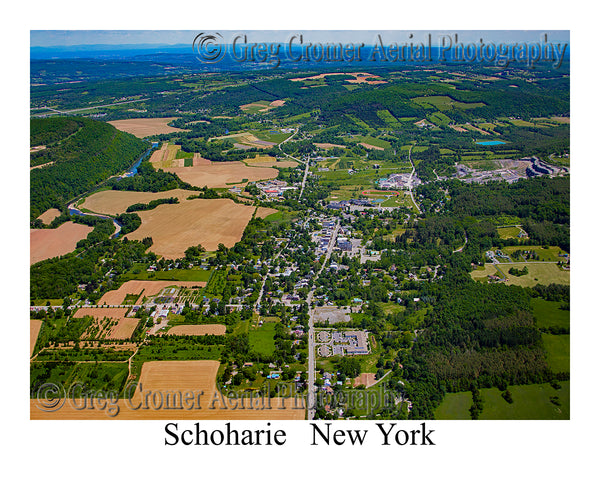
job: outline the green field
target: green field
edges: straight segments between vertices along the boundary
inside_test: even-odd
[[[391,148],[391,144],[388,142],[379,138],[375,138],[370,136],[361,136],[357,137],[354,137],[358,140],[359,144],[360,142],[382,148]]]
[[[211,270],[206,270],[196,267],[184,270],[173,270],[165,271],[147,272],[144,265],[140,266],[135,266],[121,277],[124,281],[131,280],[162,280],[185,281],[196,281],[207,282],[210,276]]]
[[[553,373],[570,372],[570,335],[553,335],[542,333],[542,340],[546,354],[547,362]]]
[[[265,355],[272,355],[275,351],[275,344],[274,340],[275,328],[276,323],[272,322],[265,322],[263,325],[254,329],[250,329],[249,334],[249,341],[251,349],[260,354]]]
[[[460,392],[458,393],[452,393],[446,394],[443,401],[435,411],[435,419],[442,420],[470,420],[470,416],[469,409],[472,404],[472,396],[471,392]]]
[[[570,382],[565,382],[559,382],[562,388],[556,390],[548,384],[541,384],[514,386],[508,387],[514,401],[511,405],[501,396],[501,392],[496,388],[489,388],[480,390],[484,403],[482,412],[479,418],[487,420],[515,420],[570,419]],[[447,393],[442,403],[435,411],[435,418],[441,420],[459,420],[470,419],[469,409],[472,404],[472,397],[471,392]],[[558,397],[559,406],[550,401],[550,397]]]
[[[565,257],[559,257],[559,254],[566,254],[563,250],[556,246],[551,246],[547,248],[543,248],[540,246],[508,246],[501,249],[506,254],[513,256],[511,254],[517,250],[526,251],[533,251],[537,254],[539,258],[537,261],[557,262],[560,260],[566,261]],[[519,257],[518,259],[513,258],[513,261],[525,261],[523,257]]]
[[[570,285],[570,272],[562,270],[554,263],[549,262],[547,263],[518,263],[513,264],[507,263],[503,263],[499,265],[500,269],[508,279],[506,285],[516,285],[524,287],[532,287],[537,284],[548,285],[552,283]],[[471,277],[475,280],[486,280],[487,275],[498,273],[493,264],[485,264],[485,268],[475,270],[471,272]],[[528,274],[519,277],[508,274],[508,270],[513,266],[521,270],[526,265],[528,269]]]
[[[515,226],[511,226],[513,227],[497,227],[498,234],[501,239],[514,238],[518,238],[518,234],[522,231],[519,227]]]
[[[255,132],[251,132],[260,140],[276,143],[278,144],[287,139],[291,134],[289,133],[280,133],[282,132],[273,133],[269,130],[270,131]]]
[[[416,97],[411,99],[415,104],[426,107],[429,106],[436,108],[441,111],[446,111],[453,108],[468,109],[476,108],[485,106],[485,104],[481,102],[473,103],[465,103],[456,101],[447,96],[424,96],[422,97]]]
[[[570,312],[567,310],[560,309],[562,302],[557,302],[547,301],[541,298],[531,298],[531,305],[533,308],[533,314],[537,321],[538,328],[553,328],[569,329],[570,325]]]

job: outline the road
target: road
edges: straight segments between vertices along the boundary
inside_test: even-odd
[[[50,107],[39,107],[34,109],[38,110],[45,109],[53,113],[40,113],[31,116],[34,117],[38,117],[51,115],[58,114],[70,114],[75,112],[84,111],[92,109],[101,108],[132,103],[141,102],[149,100],[149,98],[142,99],[134,100],[120,102],[116,102],[109,104],[96,105],[82,108],[61,111]]]
[[[308,343],[308,383],[307,388],[308,392],[307,405],[307,410],[308,420],[313,420],[316,409],[316,400],[315,377],[316,364],[314,340],[315,333],[314,328],[314,320],[311,305],[315,290],[311,289],[306,300],[309,306],[309,320]],[[323,264],[315,276],[314,282],[316,282],[327,263],[336,244],[336,240],[339,229],[339,220],[338,220],[331,237]]]
[[[415,173],[416,170],[413,162],[411,158],[411,153],[413,146],[412,144],[409,149],[409,152],[408,157],[410,162],[412,166],[412,170],[409,179],[408,185],[409,191],[412,201],[416,208],[418,213],[420,214],[422,213],[417,203],[414,198],[412,190],[412,185],[413,177]]]
[[[259,294],[259,295],[254,305],[253,310],[255,313],[259,313],[260,302],[262,298],[266,281],[266,280],[269,276],[269,272],[264,276],[263,280]],[[285,246],[287,246],[287,242],[286,240],[286,245],[281,247],[281,248],[278,252],[272,260],[276,260],[284,250]],[[271,266],[270,265],[274,262],[269,262],[269,267]]]
[[[310,162],[301,160],[288,154],[281,149],[282,144],[288,141],[298,133],[299,129],[298,127],[291,136],[287,138],[278,145],[278,147],[283,154],[287,157],[291,159],[300,163],[305,163],[305,170],[300,192],[298,199],[299,201],[302,197],[305,186],[306,180],[308,174]]]
[[[463,250],[466,246],[468,242],[468,238],[465,231],[465,241],[463,245],[459,248],[453,251],[452,253],[458,253],[463,251]]]

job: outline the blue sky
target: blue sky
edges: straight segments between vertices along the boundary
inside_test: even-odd
[[[341,30],[337,31],[327,30],[246,30],[214,30],[220,33],[226,41],[231,40],[237,33],[247,33],[249,42],[285,42],[294,34],[303,33],[306,42],[334,42],[372,43],[379,32],[385,42],[410,42],[409,34],[413,33],[413,41],[423,41],[427,34],[432,33],[433,44],[438,44],[440,35],[457,33],[460,42],[478,42],[481,37],[487,43],[539,42],[542,34],[548,33],[548,42],[559,43],[569,42],[570,36],[569,31],[543,30],[416,30],[412,31],[402,30],[395,31],[387,30]],[[30,35],[30,46],[38,47],[105,44],[110,45],[157,44],[191,44],[194,38],[201,30],[174,31],[164,30],[153,31],[143,30],[120,31],[116,30],[31,30]]]

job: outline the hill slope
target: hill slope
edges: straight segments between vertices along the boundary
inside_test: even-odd
[[[50,164],[41,168],[31,169],[30,174],[30,215],[32,220],[49,208],[59,207],[75,196],[85,192],[109,177],[124,171],[131,166],[148,147],[148,144],[130,134],[120,131],[106,123],[83,118],[31,119],[31,141],[33,146],[47,142],[46,148],[31,155],[31,165]]]

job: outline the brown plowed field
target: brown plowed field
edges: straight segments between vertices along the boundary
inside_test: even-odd
[[[126,191],[108,190],[97,192],[86,198],[84,202],[80,207],[98,213],[113,215],[124,213],[129,206],[138,203],[148,203],[153,200],[165,198],[177,197],[181,203],[188,197],[192,195],[197,195],[198,192],[180,189],[175,189],[162,192],[142,192]]]
[[[38,219],[42,220],[43,223],[47,225],[51,223],[56,217],[60,216],[61,212],[57,209],[56,208],[47,209],[44,213],[37,217]]]
[[[40,320],[30,320],[30,356],[32,355],[38,336],[43,322]]]
[[[75,250],[77,242],[85,238],[92,231],[92,227],[72,222],[67,222],[55,229],[30,229],[30,265],[49,258],[64,255]]]
[[[295,406],[293,399],[265,398],[250,408],[250,401],[246,398],[243,404],[241,400],[229,400],[221,396],[216,389],[215,381],[219,365],[218,361],[199,360],[195,361],[157,361],[144,363],[138,385],[130,401],[122,399],[118,401],[119,412],[116,416],[110,417],[104,409],[75,409],[71,399],[66,399],[62,407],[53,412],[44,411],[38,400],[30,399],[30,419],[93,419],[104,420],[112,418],[123,420],[135,419],[142,420],[193,419],[208,420],[302,420],[305,416],[305,409],[292,407],[304,407],[301,398]]]
[[[212,335],[225,335],[226,331],[226,326],[221,324],[207,324],[203,325],[181,325],[173,327],[166,334],[173,335],[187,335],[191,336]]]
[[[170,286],[187,287],[201,286],[202,287],[206,286],[206,282],[194,281],[187,281],[135,280],[131,280],[126,282],[117,289],[105,293],[98,302],[99,304],[116,305],[122,304],[125,299],[127,294],[135,295],[139,295],[143,292],[144,296],[149,297],[153,296],[159,293],[162,289]]]
[[[153,243],[149,250],[168,259],[183,258],[186,248],[200,244],[208,251],[215,251],[220,242],[229,248],[239,241],[247,224],[252,217],[255,207],[236,203],[228,199],[196,199],[176,204],[163,204],[152,210],[137,212],[142,220],[142,225],[135,231],[127,235],[127,239],[140,240],[146,237],[152,237]]]
[[[177,118],[178,117],[167,117],[163,118],[143,118],[109,121],[108,123],[120,130],[134,135],[139,138],[141,138],[152,135],[165,134],[183,131],[182,129],[168,126],[168,123]]]
[[[359,376],[354,379],[353,386],[356,387],[360,385],[365,385],[366,388],[368,388],[376,383],[375,373],[361,373]]]
[[[182,167],[164,168],[165,171],[174,173],[182,180],[194,186],[201,187],[206,186],[210,188],[226,188],[231,187],[231,184],[239,183],[246,179],[249,181],[254,181],[277,178],[279,171],[273,168],[263,167],[250,167],[242,162],[234,161],[236,162],[216,162],[204,163],[197,166],[195,161],[193,167]]]

